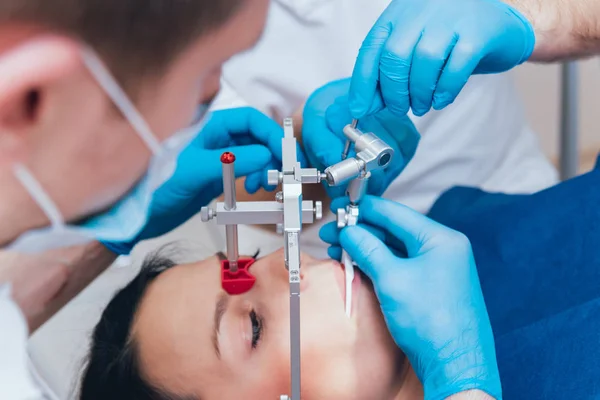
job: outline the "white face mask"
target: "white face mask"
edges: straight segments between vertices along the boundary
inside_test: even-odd
[[[113,77],[92,50],[82,50],[83,60],[90,72],[128,121],[153,154],[148,171],[135,188],[105,213],[92,217],[78,225],[67,225],[60,211],[44,189],[24,165],[18,164],[13,167],[15,175],[52,224],[45,228],[27,231],[8,246],[8,250],[25,253],[40,252],[56,248],[78,245],[95,240],[110,242],[127,242],[133,240],[147,223],[149,215],[153,193],[173,175],[179,155],[204,126],[208,107],[204,106],[198,112],[196,122],[191,126],[176,133],[161,144],[152,132],[144,119]]]

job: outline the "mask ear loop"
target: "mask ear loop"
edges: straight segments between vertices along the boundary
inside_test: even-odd
[[[162,148],[157,138],[152,132],[150,128],[135,106],[113,76],[98,57],[93,50],[85,47],[82,50],[83,62],[99,84],[104,90],[108,96],[118,108],[150,150],[156,155],[162,152]]]
[[[28,192],[32,198],[42,210],[49,220],[53,227],[57,227],[64,226],[64,219],[59,209],[41,185],[23,164],[17,163],[13,167],[15,177],[19,180],[22,185]]]

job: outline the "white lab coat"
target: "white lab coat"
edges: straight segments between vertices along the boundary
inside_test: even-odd
[[[557,183],[556,171],[544,156],[535,136],[526,123],[522,106],[508,74],[491,76],[473,76],[454,104],[441,111],[433,111],[421,118],[411,117],[422,136],[422,140],[414,158],[399,178],[394,181],[384,196],[403,203],[425,213],[441,193],[452,186],[461,185],[476,186],[487,190],[514,193],[532,192]],[[314,90],[330,81],[350,76],[362,41],[378,17],[389,3],[389,0],[277,0],[272,3],[264,36],[255,48],[232,59],[224,68],[221,92],[216,101],[216,108],[226,108],[250,105],[279,120],[291,115],[298,110]],[[249,228],[243,228],[241,241],[245,252],[258,248],[271,250],[281,246],[281,239]],[[303,235],[304,249],[318,256],[325,256],[325,247],[314,232]],[[273,246],[266,246],[265,241],[271,241]],[[258,237],[254,242],[249,237]]]
[[[37,381],[34,371],[30,369],[29,358],[27,352],[28,328],[23,314],[12,298],[9,284],[2,284],[0,288],[0,399],[13,400],[41,400],[45,398]]]

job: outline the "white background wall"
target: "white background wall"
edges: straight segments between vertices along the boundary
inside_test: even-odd
[[[517,84],[521,92],[525,105],[528,117],[532,126],[540,136],[544,150],[552,160],[556,160],[558,156],[560,108],[560,65],[527,64],[517,68],[514,74]],[[600,152],[600,97],[600,58],[579,62],[580,78],[580,91],[579,95],[580,107],[579,113],[580,123],[580,151],[585,156],[583,161],[589,161],[590,156],[595,159],[595,153]]]

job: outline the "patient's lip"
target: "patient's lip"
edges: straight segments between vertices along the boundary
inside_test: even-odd
[[[336,281],[338,285],[343,302],[345,303],[346,298],[345,283],[345,271],[344,267],[341,263],[331,260],[333,261],[331,261],[334,266],[334,273]]]

